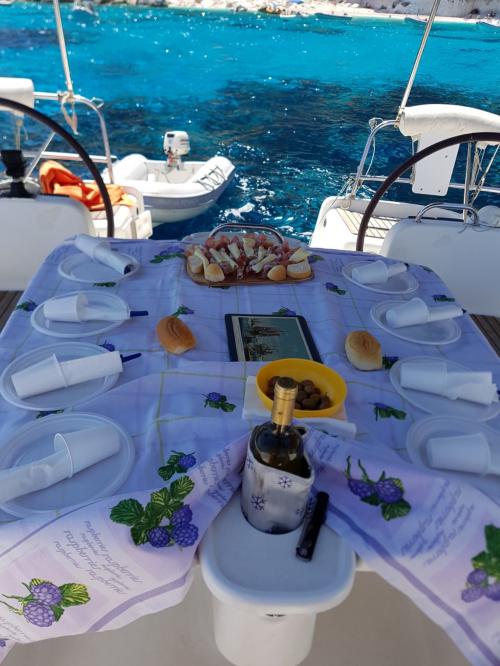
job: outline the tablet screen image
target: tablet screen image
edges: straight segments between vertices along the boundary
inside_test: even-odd
[[[304,318],[296,316],[252,315],[231,314],[226,316],[226,320],[231,360],[238,361],[262,361],[266,362],[283,358],[299,358],[315,360],[320,360],[319,355],[315,346]]]

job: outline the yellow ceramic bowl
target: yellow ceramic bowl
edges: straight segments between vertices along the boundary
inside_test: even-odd
[[[256,377],[257,394],[265,407],[271,412],[272,406],[272,401],[265,393],[270,379],[274,376],[288,376],[299,382],[309,379],[319,388],[322,394],[326,393],[332,402],[332,406],[326,409],[318,410],[294,410],[294,418],[332,417],[342,408],[347,394],[347,387],[343,378],[336,372],[323,364],[310,360],[290,358],[292,359],[281,359],[268,363],[259,370]]]

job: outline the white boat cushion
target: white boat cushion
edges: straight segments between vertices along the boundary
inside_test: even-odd
[[[500,116],[483,110],[456,105],[436,104],[430,104],[405,108],[402,114],[399,125],[399,129],[404,136],[409,136],[418,141],[417,150],[420,151],[444,139],[470,132],[489,131],[500,132]],[[447,194],[459,148],[458,144],[433,154],[417,163],[413,170],[413,185],[412,189],[414,193],[442,196]],[[479,144],[483,146],[488,144]]]
[[[21,103],[31,108],[34,108],[34,85],[32,80],[26,78],[0,77],[0,97]],[[24,116],[21,112],[13,111],[4,106],[0,106],[0,110],[6,110],[20,117]]]
[[[444,137],[450,137],[471,132],[500,132],[500,116],[480,109],[457,105],[437,104],[428,104],[405,108],[400,119],[399,128],[403,136],[410,136],[416,139],[429,135]]]

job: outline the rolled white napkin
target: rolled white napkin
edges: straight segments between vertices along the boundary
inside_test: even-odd
[[[23,399],[51,391],[122,372],[123,368],[119,351],[114,351],[61,362],[57,358],[54,354],[28,367],[13,374],[10,379],[19,398]]]
[[[128,307],[124,307],[117,303],[115,307],[89,305],[87,295],[80,293],[51,299],[45,302],[43,306],[43,313],[45,318],[50,321],[74,322],[95,321],[121,321],[130,317],[130,311]]]
[[[427,458],[430,466],[434,468],[481,474],[500,474],[500,466],[492,464],[490,447],[487,439],[483,433],[479,433],[441,437],[431,437],[426,444]]]
[[[112,268],[122,275],[131,271],[133,267],[129,257],[127,257],[118,252],[112,251],[109,243],[99,238],[90,236],[86,234],[78,234],[75,239],[74,244],[78,249],[96,261],[104,264]]]
[[[362,284],[385,283],[389,278],[407,271],[407,267],[403,262],[399,262],[388,264],[381,260],[376,260],[376,261],[368,263],[362,266],[356,267],[352,269],[352,275],[353,279]]]
[[[424,361],[405,361],[401,364],[400,375],[400,382],[402,387],[443,396],[451,400],[461,399],[484,405],[490,405],[494,402],[498,402],[497,386],[492,382],[492,372],[456,371],[448,370],[446,362],[440,359],[431,359]]]
[[[463,312],[459,306],[453,303],[430,307],[420,298],[416,297],[409,301],[389,309],[386,313],[385,317],[388,324],[393,328],[397,328],[427,323],[461,316]]]
[[[120,438],[116,429],[107,425],[64,434],[56,434],[54,438],[54,453],[42,459],[20,466],[0,471],[0,502],[6,502],[29,493],[44,489],[72,476],[80,471],[117,453],[120,447]]]

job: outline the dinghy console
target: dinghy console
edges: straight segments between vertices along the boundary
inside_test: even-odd
[[[167,172],[175,168],[180,169],[182,164],[182,157],[189,154],[190,150],[190,142],[188,133],[184,131],[167,131],[164,136],[163,146],[164,152],[167,158]]]

